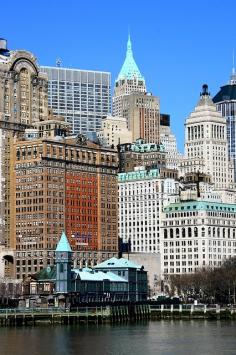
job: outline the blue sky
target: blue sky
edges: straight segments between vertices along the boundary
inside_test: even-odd
[[[206,82],[212,95],[216,94],[220,86],[224,85],[228,81],[232,68],[232,58],[233,48],[236,52],[236,0],[149,0],[145,1],[131,0],[92,0],[88,1],[76,0],[65,0],[31,1],[22,0],[18,2],[1,2],[0,11],[1,16],[0,37],[7,38],[9,49],[26,49],[33,52],[37,57],[40,65],[55,65],[56,58],[60,57],[64,66],[86,69],[110,71],[114,82],[124,60],[128,31],[130,29],[135,59],[146,80],[146,84],[149,91],[160,97],[161,111],[171,114],[171,122],[173,130],[177,137],[179,148],[183,150],[184,128],[184,120],[193,109],[198,100],[202,84]]]

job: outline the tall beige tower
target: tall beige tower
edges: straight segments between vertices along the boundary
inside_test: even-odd
[[[131,41],[129,36],[127,44],[126,58],[116,81],[115,86],[113,100],[113,116],[125,117],[127,120],[127,127],[132,133],[132,140],[133,142],[140,138],[144,139],[148,143],[159,143],[160,112],[160,107],[159,98],[147,93],[145,81],[144,77],[141,74],[133,56]]]
[[[208,86],[203,84],[203,89],[200,95],[200,100],[194,110],[186,120],[185,125],[185,158],[182,164],[182,173],[195,172],[205,173],[211,176],[211,180],[218,189],[224,189],[229,187],[233,180],[233,168],[232,164],[228,159],[228,151],[226,131],[226,119],[222,117],[220,113],[216,111],[216,106],[213,102],[208,91]]]

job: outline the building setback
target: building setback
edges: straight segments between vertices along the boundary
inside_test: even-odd
[[[48,75],[48,105],[53,109],[53,113],[60,116],[63,116],[70,125],[70,131],[74,134],[90,132],[95,132],[101,128],[101,122],[102,118],[110,113],[111,105],[110,91],[111,81],[111,76],[109,72],[90,71],[58,67],[41,66],[41,70]]]
[[[117,153],[113,150],[103,148],[86,140],[83,136],[71,137],[64,137],[56,136],[44,138],[16,141],[13,146],[13,152],[14,160],[12,168],[13,195],[15,198],[11,214],[14,218],[12,237],[12,243],[16,251],[16,277],[21,278],[32,272],[36,272],[48,264],[52,264],[54,259],[54,251],[60,234],[64,229],[75,252],[74,264],[82,266],[92,265],[107,258],[116,255],[118,247],[117,224]]]
[[[161,267],[162,275],[166,276],[174,274],[192,273],[203,267],[219,267],[228,258],[236,256],[236,204],[230,204],[218,203],[207,201],[188,201],[174,204],[171,204],[164,208],[162,219],[160,251],[161,251]]]

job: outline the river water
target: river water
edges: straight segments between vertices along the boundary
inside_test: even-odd
[[[0,355],[99,355],[150,355],[155,354],[186,355],[197,354],[204,355],[211,354],[215,355],[230,354],[236,354],[236,321],[199,321],[195,320],[191,321],[180,321],[163,320],[159,321],[140,322],[132,324],[106,325],[91,325],[57,326],[43,325],[32,327],[0,328]]]

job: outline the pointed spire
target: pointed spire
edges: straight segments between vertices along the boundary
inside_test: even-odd
[[[132,52],[132,45],[130,36],[130,32],[128,35],[127,48],[127,55],[128,53],[128,52]]]
[[[232,74],[231,74],[229,83],[230,85],[234,85],[236,84],[236,80],[235,65],[235,59],[234,50],[233,48],[232,61]]]
[[[144,78],[141,74],[139,69],[135,61],[133,56],[132,45],[131,41],[130,34],[128,34],[127,49],[126,53],[126,57],[120,72],[118,76],[117,81],[125,79],[131,79],[136,78],[145,82]]]
[[[72,252],[72,250],[68,240],[66,236],[65,232],[63,232],[60,239],[59,243],[57,245],[56,252]]]

